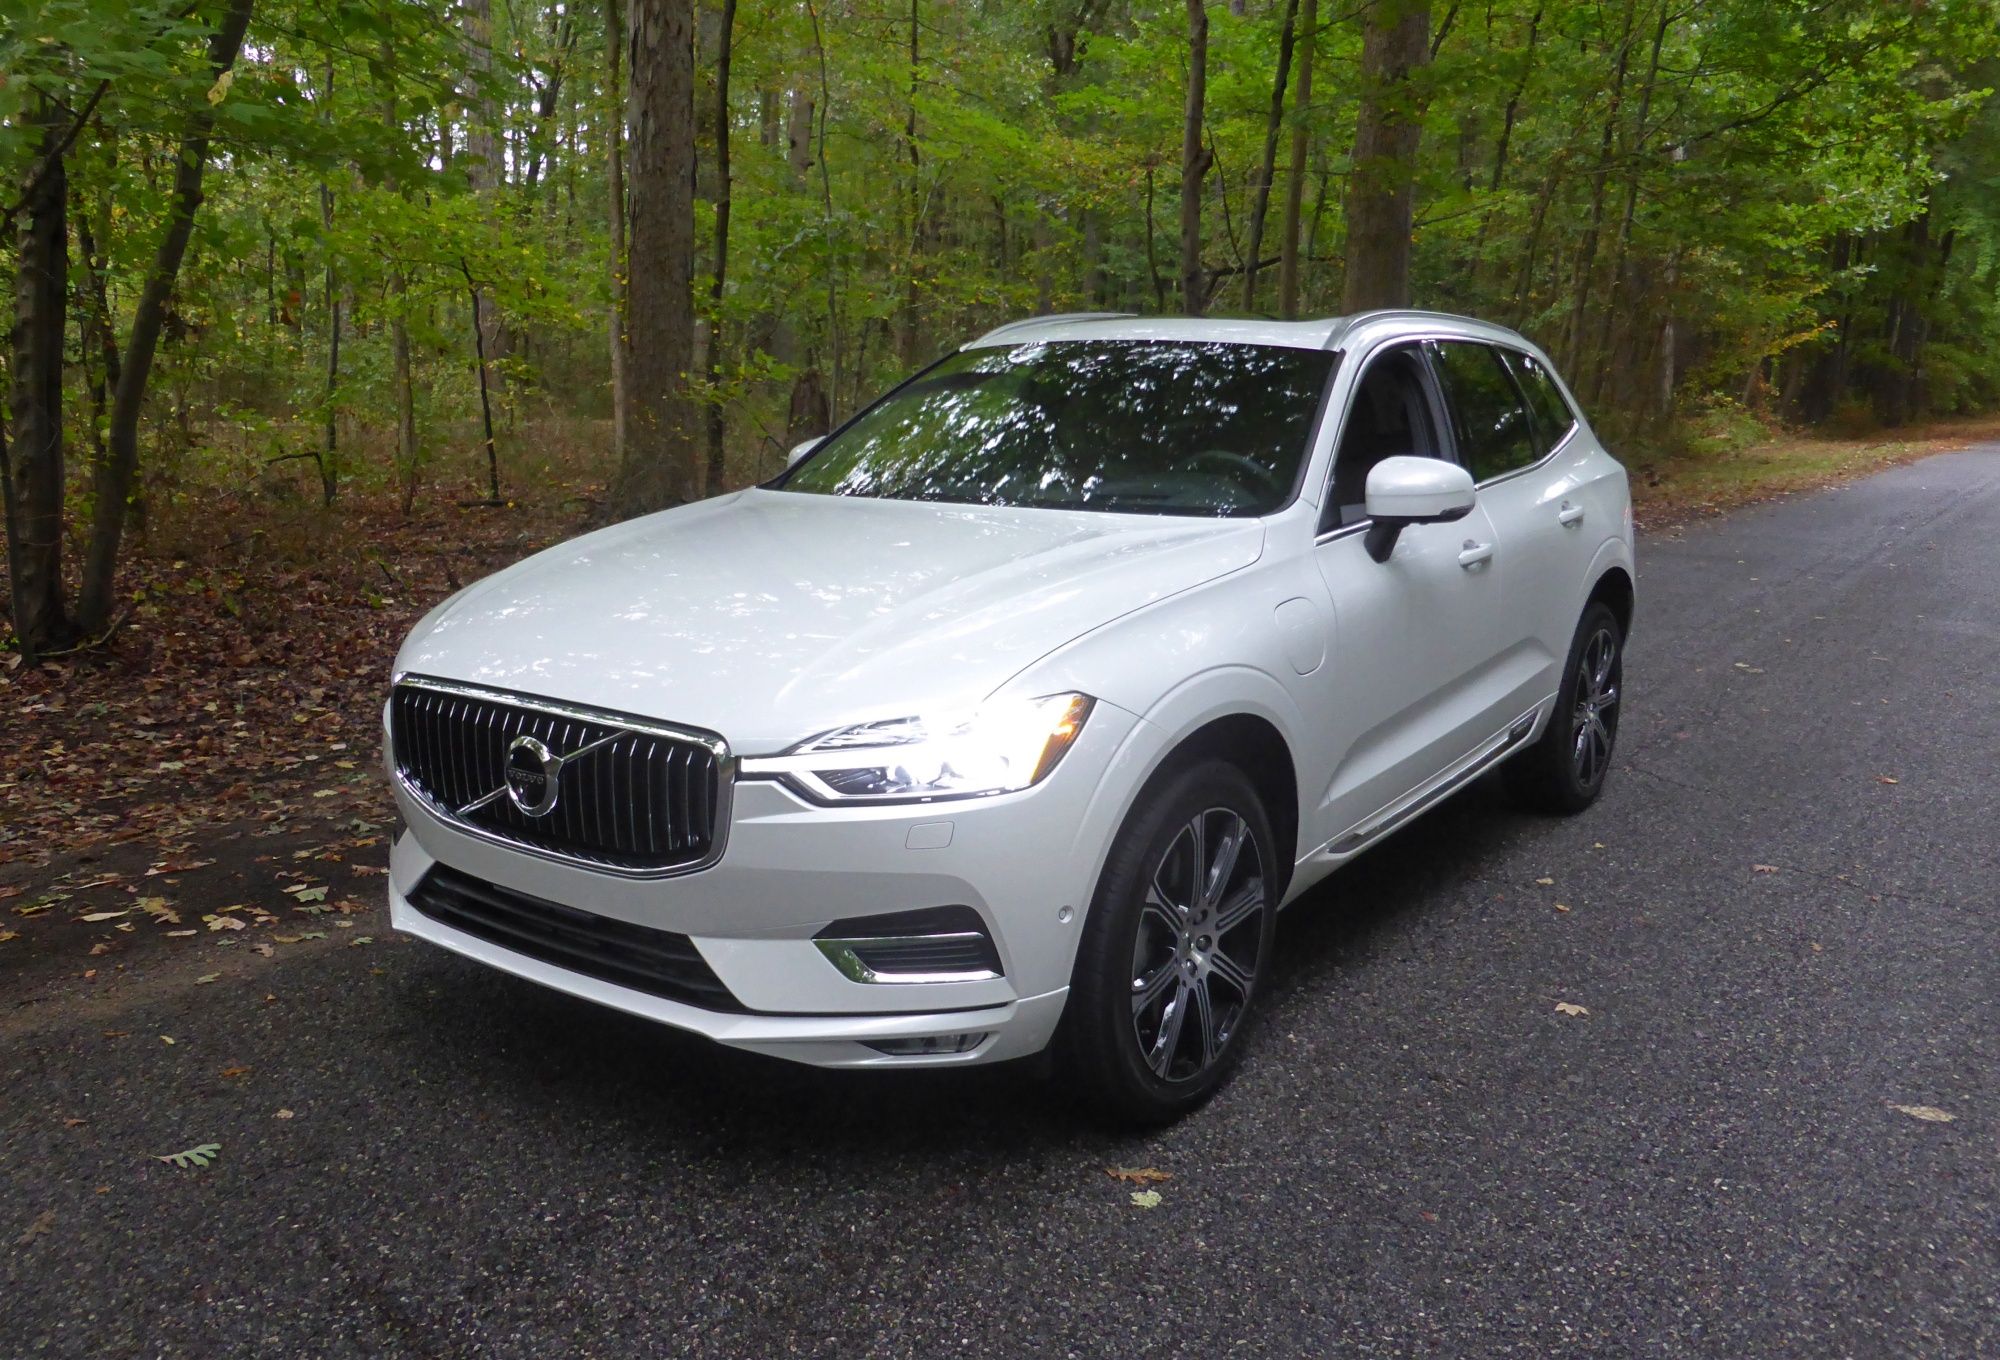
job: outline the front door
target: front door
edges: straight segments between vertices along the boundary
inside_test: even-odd
[[[1313,712],[1332,727],[1321,747],[1333,757],[1320,782],[1313,844],[1332,846],[1470,757],[1510,720],[1492,686],[1494,664],[1503,647],[1503,563],[1484,507],[1453,523],[1410,525],[1387,562],[1375,563],[1364,549],[1366,472],[1379,460],[1396,454],[1451,458],[1446,411],[1422,349],[1411,344],[1371,356],[1345,417],[1314,556],[1335,613],[1333,654],[1312,679],[1320,688]]]

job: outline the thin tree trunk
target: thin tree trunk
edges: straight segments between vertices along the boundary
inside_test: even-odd
[[[86,634],[98,634],[109,625],[118,554],[136,474],[138,428],[146,389],[172,294],[202,198],[202,184],[214,118],[213,105],[205,98],[194,103],[181,138],[167,224],[136,305],[113,398],[108,457],[99,469],[91,531],[80,594],[79,621]],[[234,66],[251,16],[253,0],[231,0],[207,46],[211,85]]]
[[[1281,317],[1295,320],[1299,312],[1301,216],[1309,150],[1313,65],[1317,42],[1318,18],[1317,0],[1302,0],[1302,45],[1299,55],[1298,87],[1294,100],[1292,133],[1281,250],[1279,288]]]
[[[1242,305],[1245,312],[1254,312],[1264,228],[1274,173],[1294,43],[1299,0],[1285,0],[1277,66],[1274,79],[1260,166],[1254,187],[1247,232],[1247,246],[1244,268]]]
[[[695,157],[694,130],[694,22],[690,0],[630,0],[627,28],[630,76],[629,121],[630,258],[627,323],[629,337],[627,450],[612,497],[615,513],[633,514],[691,502],[700,496],[702,467],[697,458],[698,417],[686,377],[692,363]]]
[[[627,379],[628,349],[624,319],[626,310],[627,240],[624,170],[624,151],[626,114],[623,95],[622,62],[625,40],[622,0],[607,0],[606,13],[609,115],[607,131],[610,254],[609,267],[610,304],[608,322],[612,415],[612,449],[614,466],[622,467],[626,455],[628,410]]]
[[[1180,290],[1183,310],[1194,317],[1203,313],[1206,294],[1206,279],[1201,258],[1202,181],[1213,159],[1203,137],[1204,129],[1208,26],[1204,0],[1187,0],[1189,47],[1189,67],[1183,123],[1182,176],[1180,207]]]
[[[710,292],[709,338],[706,367],[707,435],[706,490],[711,496],[724,490],[726,417],[723,404],[717,396],[724,329],[722,311],[726,280],[731,204],[730,133],[730,70],[737,0],[723,0],[716,66],[716,150],[713,265]]]
[[[68,247],[65,136],[70,121],[46,95],[38,100],[34,120],[39,127],[39,170],[23,201],[19,243],[11,402],[14,437],[6,472],[9,563],[14,628],[23,659],[33,664],[46,651],[65,645],[73,636],[63,592],[61,562],[65,478],[62,409],[62,372],[66,323]]]
[[[475,345],[475,360],[482,419],[483,443],[487,458],[489,474],[488,505],[497,506],[503,504],[500,494],[496,441],[492,414],[482,320],[482,304],[481,291],[465,260],[461,257],[459,265],[467,286]]]
[[[336,404],[340,367],[340,344],[342,336],[342,298],[337,289],[337,273],[334,261],[331,238],[334,215],[334,196],[327,184],[323,181],[319,187],[322,220],[327,240],[327,258],[324,270],[324,300],[328,329],[328,343],[325,392],[325,418],[323,448],[319,462],[324,504],[330,506],[335,498],[338,487],[338,414]]]
[[[918,350],[919,272],[924,233],[921,175],[921,153],[917,140],[917,101],[920,73],[920,0],[909,0],[907,91],[903,140],[909,168],[905,191],[905,219],[907,252],[897,335],[898,358],[905,368],[915,368]],[[1046,274],[1043,286],[1046,293]]]
[[[1648,68],[1642,84],[1633,135],[1624,149],[1627,166],[1623,209],[1615,242],[1610,277],[1610,292],[1602,308],[1593,360],[1584,374],[1590,390],[1582,399],[1593,404],[1604,394],[1609,375],[1613,326],[1621,310],[1621,303],[1629,290],[1626,276],[1630,242],[1640,190],[1641,161],[1648,133],[1647,126],[1660,64],[1663,43],[1675,12],[1669,7],[1663,6],[1652,42]]]
[[[1582,237],[1573,276],[1571,311],[1565,333],[1564,365],[1574,376],[1583,358],[1584,326],[1602,227],[1610,163],[1621,116],[1625,82],[1629,70],[1631,42],[1636,0],[1626,0],[1597,163],[1592,175],[1591,203],[1588,222]]]
[[[1429,0],[1378,0],[1364,25],[1360,99],[1346,207],[1347,250],[1342,309],[1348,313],[1409,306],[1414,163],[1421,135],[1421,110],[1414,78],[1428,60]]]

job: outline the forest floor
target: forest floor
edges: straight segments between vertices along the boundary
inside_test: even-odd
[[[328,938],[325,924],[351,931],[376,907],[395,812],[380,765],[380,708],[397,643],[426,610],[460,586],[576,531],[600,486],[587,432],[569,428],[520,438],[553,457],[509,477],[530,488],[501,508],[477,505],[482,490],[472,481],[435,484],[408,517],[391,491],[350,494],[328,512],[304,480],[273,482],[240,469],[236,485],[184,488],[155,508],[127,568],[129,604],[107,644],[30,669],[0,653],[0,712],[10,759],[0,766],[0,964],[91,979],[117,974],[134,952],[155,945],[199,953],[248,941],[257,953]],[[1787,436],[1733,450],[1639,465],[1633,475],[1641,528],[1656,531],[1751,501],[1812,488],[1994,435],[2000,422],[1953,423],[1852,440]]]

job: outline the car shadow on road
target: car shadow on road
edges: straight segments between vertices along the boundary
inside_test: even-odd
[[[594,1128],[624,1127],[638,1143],[681,1142],[764,1159],[802,1155],[864,1161],[946,1149],[982,1162],[1027,1159],[1056,1148],[1126,1156],[1153,1140],[1102,1129],[1048,1079],[1045,1059],[967,1069],[831,1072],[740,1052],[518,980],[437,951],[425,951],[398,988],[410,1031],[424,1037],[411,1062],[434,1068],[438,1081],[475,1079],[495,1099],[512,1099],[556,1118],[586,1116]],[[1282,915],[1269,1007],[1278,1014],[1339,989],[1374,937],[1473,873],[1499,842],[1531,822],[1506,811],[1498,795],[1477,785],[1343,869]],[[1253,1033],[1250,1060],[1264,1047]]]

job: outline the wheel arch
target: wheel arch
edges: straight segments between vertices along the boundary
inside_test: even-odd
[[[1276,840],[1277,871],[1285,876],[1273,897],[1281,901],[1289,884],[1297,854],[1300,812],[1300,796],[1296,761],[1285,735],[1269,717],[1245,709],[1212,716],[1165,748],[1141,783],[1125,813],[1127,817],[1160,783],[1188,765],[1207,759],[1222,759],[1240,770],[1259,794]]]
[[[1585,607],[1595,603],[1604,603],[1609,607],[1618,620],[1622,636],[1629,637],[1635,604],[1635,590],[1632,576],[1623,565],[1614,564],[1597,576],[1585,603]]]

